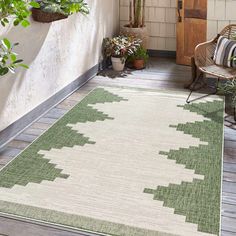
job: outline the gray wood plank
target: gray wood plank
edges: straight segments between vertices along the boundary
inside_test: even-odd
[[[236,223],[235,218],[228,217],[222,216],[222,230],[225,231],[231,232],[234,233],[236,232],[236,226],[235,221]]]
[[[27,142],[18,140],[14,140],[10,142],[10,144],[9,142],[7,146],[13,148],[24,149],[31,144],[29,143],[31,142]]]
[[[224,181],[233,182],[236,184],[236,173],[228,172],[224,172],[223,175],[223,179]]]
[[[236,193],[231,193],[223,192],[222,195],[222,202],[227,204],[236,205]]]
[[[221,235],[222,236],[236,236],[236,233],[235,232],[231,232],[222,230]]]
[[[223,203],[222,206],[222,215],[225,217],[235,218],[236,221],[236,205],[229,204]]]
[[[67,110],[59,108],[54,108],[52,109],[48,112],[48,113],[44,115],[44,118],[49,118],[58,119],[62,117],[67,111]]]
[[[15,148],[8,147],[4,148],[4,149],[0,151],[0,156],[6,156],[13,157],[19,154],[22,150],[18,148]]]
[[[94,234],[70,230],[68,228],[68,230],[61,228],[56,228],[42,225],[35,223],[31,223],[21,220],[16,220],[8,218],[2,217],[0,217],[0,234],[12,236],[89,236],[93,235],[95,236],[99,234]]]
[[[51,127],[51,124],[37,122],[33,123],[30,127],[30,128],[35,129],[47,130],[47,129]]]
[[[228,172],[232,172],[236,173],[236,163],[226,163],[228,162],[224,163],[223,167],[224,171]]]
[[[38,136],[42,135],[45,131],[44,129],[39,129],[31,128],[32,127],[29,128],[23,131],[25,132],[22,133],[36,136]]]
[[[230,193],[236,193],[236,184],[233,182],[231,182],[223,181],[223,192]]]
[[[236,130],[233,129],[228,127],[225,127],[224,131],[225,135],[225,140],[234,141],[236,146]]]
[[[43,118],[45,117],[41,118],[37,121],[40,123],[50,124],[54,124],[57,120],[58,119],[50,118]]]
[[[0,164],[1,166],[5,166],[7,163],[13,159],[13,157],[9,156],[0,156]]]
[[[22,141],[31,143],[32,142],[39,136],[28,134],[23,133],[19,135],[13,140],[15,140]]]

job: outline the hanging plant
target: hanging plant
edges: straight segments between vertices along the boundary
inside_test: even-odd
[[[35,21],[47,23],[52,22],[58,20],[67,18],[68,16],[79,12],[86,15],[89,14],[89,8],[87,3],[83,0],[41,0],[37,3],[41,4],[39,9],[32,9],[32,14],[33,18]]]

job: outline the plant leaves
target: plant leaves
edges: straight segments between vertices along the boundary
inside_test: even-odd
[[[40,4],[38,2],[34,1],[32,1],[31,3],[30,1],[30,6],[32,6],[34,8],[40,8]]]
[[[11,45],[10,41],[6,38],[5,37],[2,41],[2,43],[6,49],[11,49]]]

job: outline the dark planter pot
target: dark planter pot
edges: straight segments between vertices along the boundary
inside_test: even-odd
[[[60,13],[55,13],[45,12],[40,9],[32,8],[32,16],[34,20],[35,21],[43,23],[48,23],[64,19],[68,18],[69,17]]]
[[[136,59],[138,60],[134,60],[133,65],[135,69],[140,70],[145,68],[145,61],[142,59]]]

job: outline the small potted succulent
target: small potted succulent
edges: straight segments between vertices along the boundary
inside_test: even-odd
[[[68,16],[79,12],[86,15],[89,14],[89,8],[87,3],[83,0],[38,0],[38,2],[40,6],[39,8],[32,8],[32,16],[35,21],[44,23],[48,23],[59,20],[67,18]]]
[[[146,49],[142,46],[138,48],[135,53],[128,58],[128,60],[132,65],[132,67],[138,70],[144,69],[146,66],[147,61],[149,57],[149,56]]]
[[[116,36],[118,37],[104,39],[103,48],[103,53],[105,58],[111,58],[113,69],[116,71],[123,71],[127,57],[130,56],[136,52],[136,51],[140,46],[142,41],[133,37],[123,36]]]

